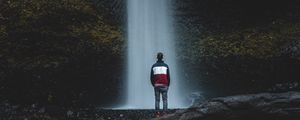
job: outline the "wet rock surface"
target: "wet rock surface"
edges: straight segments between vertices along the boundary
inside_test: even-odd
[[[216,98],[201,102],[198,102],[188,109],[175,112],[175,113],[163,116],[157,120],[172,120],[176,119],[185,120],[300,120],[300,92],[287,92],[285,93],[263,93],[257,94],[241,95],[224,97]]]
[[[90,107],[76,108],[68,108],[56,106],[48,106],[46,107],[41,105],[35,104],[24,106],[10,104],[7,102],[0,103],[0,120],[41,120],[110,120],[144,120],[148,119],[163,120],[300,120],[300,92],[287,92],[285,93],[266,93],[232,96],[215,98],[208,100],[195,101],[193,106],[187,109],[175,109],[167,111],[165,114],[161,114],[159,118],[156,118],[156,111],[152,109],[129,110],[127,109],[120,110],[110,109],[104,109],[91,106]]]
[[[125,109],[121,110],[109,109],[105,109],[89,106],[91,107],[75,108],[68,108],[56,106],[47,106],[47,107],[36,104],[28,105],[22,105],[24,106],[10,104],[7,102],[2,102],[4,103],[0,103],[0,120],[141,120],[155,118],[156,116],[156,111],[151,109],[139,109],[131,110]],[[166,114],[171,114],[178,110],[173,109],[175,110],[170,110],[165,113]]]

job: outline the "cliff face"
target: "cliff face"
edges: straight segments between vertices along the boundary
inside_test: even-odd
[[[299,119],[300,115],[300,92],[288,92],[286,93],[267,93],[255,94],[232,96],[216,98],[206,101],[200,101],[192,106],[192,107],[186,110],[177,111],[176,113],[167,115],[162,117],[156,120],[217,120],[221,120],[219,119],[226,120],[295,120]]]
[[[119,26],[110,21],[111,17],[106,16],[104,8],[101,7],[97,8],[93,2],[76,0],[72,1],[64,0],[54,0],[50,1],[42,0],[16,1],[2,0],[0,2],[0,65],[0,100],[6,100],[17,103],[35,103],[35,102],[47,104],[72,104],[91,103],[99,101],[102,103],[111,102],[111,100],[104,100],[102,96],[107,96],[106,98],[110,99],[117,94],[117,90],[113,90],[119,78],[115,76],[121,75],[121,71],[116,72],[115,69],[121,69],[122,57],[122,33]],[[109,96],[112,92],[115,95]]]
[[[176,52],[178,53],[178,60],[184,64],[185,77],[184,79],[189,81],[191,86],[197,86],[194,88],[203,88],[198,91],[209,91],[212,96],[239,94],[272,91],[280,91],[299,90],[299,75],[295,71],[300,71],[300,62],[297,56],[299,51],[298,47],[298,43],[300,35],[300,7],[296,5],[295,1],[288,2],[281,0],[269,1],[271,0],[246,0],[242,1],[232,0],[175,0],[173,3],[174,18],[177,38],[176,44],[179,46]]]
[[[178,33],[178,44],[184,46],[181,52],[186,54],[181,54],[183,58],[194,61],[198,61],[202,57],[217,57],[240,56],[247,56],[255,58],[267,58],[280,56],[280,49],[291,42],[298,40],[300,28],[299,26],[300,14],[300,7],[296,6],[294,1],[286,2],[282,0],[271,1],[267,0],[247,0],[243,1],[229,0],[189,0],[185,1],[181,0],[175,0],[173,3],[174,18],[176,29]]]

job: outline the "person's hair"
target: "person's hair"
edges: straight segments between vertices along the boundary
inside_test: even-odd
[[[163,53],[162,52],[158,52],[157,54],[157,58],[158,60],[162,60],[163,58]]]

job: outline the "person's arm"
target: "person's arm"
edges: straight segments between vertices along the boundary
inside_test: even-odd
[[[154,86],[154,78],[153,65],[151,68],[150,79],[152,86]]]
[[[167,66],[167,75],[168,83],[168,87],[170,84],[170,80],[171,82],[170,77],[169,66],[168,68]]]

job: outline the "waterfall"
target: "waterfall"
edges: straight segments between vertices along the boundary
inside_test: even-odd
[[[151,84],[150,79],[150,73],[151,67],[156,61],[156,55],[159,51],[164,53],[164,61],[169,65],[170,69],[171,80],[171,84],[169,88],[168,95],[169,108],[180,108],[185,107],[183,100],[185,96],[182,91],[180,85],[180,74],[178,71],[177,63],[176,59],[174,35],[172,25],[172,18],[170,10],[168,5],[170,5],[170,0],[127,0],[128,23],[127,30],[128,34],[127,39],[128,39],[127,80],[127,91],[125,91],[127,96],[127,103],[126,108],[139,109],[154,109],[154,104],[155,100],[154,93],[154,89]]]

